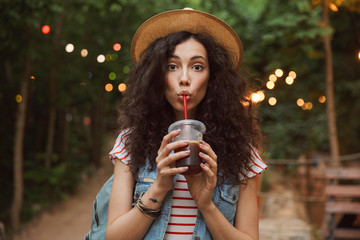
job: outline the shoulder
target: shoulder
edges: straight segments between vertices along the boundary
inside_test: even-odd
[[[261,158],[259,153],[255,147],[251,145],[249,145],[251,153],[251,155],[249,163],[249,167],[248,169],[244,169],[241,171],[240,178],[243,179],[249,179],[256,176],[256,175],[260,174],[265,170],[267,169],[267,165],[265,163]]]
[[[130,129],[126,129],[126,130],[121,131],[116,140],[113,149],[110,151],[109,156],[110,160],[112,160],[114,164],[115,160],[116,159],[117,159],[128,165],[130,164],[131,157],[130,159],[129,144],[130,144],[128,140],[129,139]]]

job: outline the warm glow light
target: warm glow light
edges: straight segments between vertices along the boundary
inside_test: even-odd
[[[266,84],[266,87],[269,89],[273,89],[275,86],[274,82],[270,81],[269,80]]]
[[[360,61],[360,52],[359,50],[358,57]]]
[[[269,97],[268,103],[272,106],[274,106],[277,102],[276,98],[275,97],[271,97],[270,99]]]
[[[88,50],[86,49],[82,49],[81,51],[81,55],[82,57],[86,57],[88,54]]]
[[[66,52],[70,53],[74,51],[74,45],[70,43],[66,45],[65,50]]]
[[[15,99],[17,103],[21,103],[22,101],[22,97],[19,93],[18,95],[16,95]]]
[[[307,103],[305,103],[300,107],[304,110],[307,110]]]
[[[34,80],[35,78],[36,77],[32,75],[31,77],[30,75],[30,79]]]
[[[42,29],[42,33],[45,34],[49,34],[51,29],[49,25],[43,25]]]
[[[118,89],[120,92],[124,92],[126,89],[126,84],[122,83],[120,85],[119,83]]]
[[[109,83],[105,85],[105,89],[108,93],[109,92],[113,90],[113,85]]]
[[[297,76],[295,71],[290,71],[288,75],[294,79],[297,77],[295,76]]]
[[[109,79],[111,80],[115,80],[116,78],[116,73],[112,72],[110,73],[109,74]]]
[[[318,100],[320,103],[325,103],[326,99],[326,97],[324,96],[320,96]]]
[[[252,93],[251,96],[251,101],[255,103],[261,102],[260,101],[260,95],[257,93]]]
[[[335,12],[338,12],[338,8],[334,3],[330,3],[329,6],[330,9]]]
[[[305,103],[303,99],[299,98],[297,101],[297,105],[300,107],[302,107],[304,104]]]
[[[294,81],[295,80],[291,77],[290,76],[286,77],[285,81],[288,85],[292,85]]]
[[[113,46],[113,50],[116,51],[120,51],[121,47],[122,46],[118,43],[115,43]]]
[[[105,56],[101,54],[102,55],[98,55],[97,60],[99,63],[103,63],[105,60]]]
[[[277,78],[275,74],[272,74],[269,76],[269,80],[273,82],[276,82]]]
[[[263,101],[265,99],[265,95],[263,91],[259,91],[256,93],[258,93],[260,97],[260,101]]]
[[[283,75],[283,70],[279,69],[276,69],[275,71],[275,75],[278,77],[282,77]]]
[[[313,104],[310,102],[308,102],[307,105],[307,109],[310,110],[313,108]]]

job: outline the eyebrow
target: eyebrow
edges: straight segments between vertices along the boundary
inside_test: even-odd
[[[191,57],[190,61],[191,60],[200,59],[198,58],[205,60],[206,61],[205,57],[198,55],[200,56],[195,56]],[[170,58],[180,59],[180,57],[176,55],[171,55]]]

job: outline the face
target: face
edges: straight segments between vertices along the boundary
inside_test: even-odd
[[[203,45],[194,39],[190,38],[176,46],[174,53],[168,60],[168,70],[166,74],[166,85],[165,96],[167,100],[171,105],[175,112],[177,120],[184,119],[183,94],[187,99],[188,118],[194,118],[197,107],[204,97],[206,93],[210,73],[206,49],[205,49]]]

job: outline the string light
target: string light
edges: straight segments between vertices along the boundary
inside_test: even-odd
[[[360,59],[360,51],[359,49],[358,56],[359,61]]]
[[[130,70],[129,66],[125,66],[123,67],[123,71],[126,75]]]
[[[292,85],[294,81],[295,80],[291,77],[290,76],[286,77],[285,81],[288,85]]]
[[[275,86],[274,82],[270,81],[269,80],[266,84],[266,87],[271,90],[271,88],[272,90]]]
[[[275,71],[275,75],[278,77],[282,77],[283,75],[283,70],[279,69],[276,69]]]
[[[33,76],[30,76],[30,79],[35,80],[35,76],[31,75]]]
[[[113,89],[113,85],[109,83],[105,85],[105,89],[107,92],[111,92]]]
[[[70,43],[68,43],[65,48],[65,51],[69,53],[73,52],[74,50],[74,45]]]
[[[106,54],[105,59],[107,61],[111,61],[111,55],[110,54]]]
[[[275,74],[271,74],[269,77],[269,80],[275,83],[277,79],[276,75]]]
[[[82,49],[80,54],[81,54],[82,57],[86,57],[88,54],[88,50],[86,49]]]
[[[17,103],[21,103],[22,101],[22,96],[19,94],[17,94],[15,98],[15,100]]]
[[[105,56],[103,54],[99,54],[101,55],[98,55],[97,60],[100,64],[101,63],[105,62]]]
[[[290,71],[288,75],[294,79],[295,79],[297,75],[296,74],[294,71]]]
[[[325,103],[326,99],[326,97],[324,96],[320,96],[318,100],[320,103]]]
[[[109,74],[109,79],[111,80],[115,80],[116,78],[116,73],[112,72],[110,73]]]
[[[329,6],[330,9],[334,12],[338,12],[338,8],[334,3],[330,3]]]
[[[45,34],[49,34],[51,29],[49,25],[43,25],[42,28],[42,33]]]
[[[276,105],[277,101],[278,100],[274,97],[271,97],[271,99],[270,97],[268,101],[269,105],[273,106]]]
[[[260,101],[260,95],[257,93],[252,93],[251,96],[251,101],[255,103],[261,102]]]
[[[300,107],[302,107],[304,104],[305,103],[303,99],[301,98],[300,97],[297,101],[297,105]]]
[[[120,51],[121,49],[121,45],[119,43],[115,43],[113,46],[113,50],[116,51]]]
[[[126,91],[126,86],[127,88],[126,84],[122,83],[118,85],[118,89],[121,93],[122,92]]]

